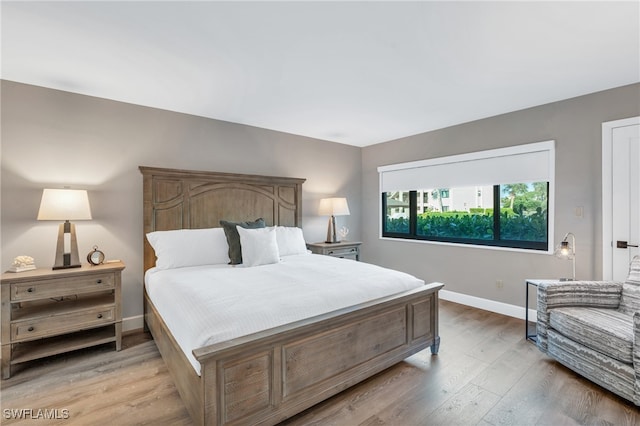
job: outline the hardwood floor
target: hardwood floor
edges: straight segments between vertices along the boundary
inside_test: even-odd
[[[283,425],[483,425],[640,425],[640,411],[634,405],[591,383],[542,354],[532,343],[524,341],[524,321],[444,301],[440,303],[440,354],[433,357],[427,349],[358,385],[286,421]],[[0,424],[130,425],[188,425],[192,424],[164,364],[148,334],[125,335],[122,352],[114,352],[111,345],[79,351],[32,363],[0,383]],[[57,415],[57,420],[21,420],[9,417],[31,410],[32,416]],[[46,414],[38,409],[50,410]]]

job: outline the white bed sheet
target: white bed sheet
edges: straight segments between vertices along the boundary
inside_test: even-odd
[[[284,257],[279,263],[254,267],[219,265],[190,267],[164,270],[149,269],[144,277],[148,295],[197,373],[200,374],[200,365],[192,354],[193,349],[224,341],[353,305],[415,288],[424,285],[424,281],[408,274],[356,261],[311,254]]]

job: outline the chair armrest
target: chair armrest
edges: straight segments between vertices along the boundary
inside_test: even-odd
[[[633,345],[634,365],[638,360],[638,365],[640,368],[640,312],[635,312],[633,315]]]
[[[550,309],[561,307],[581,306],[590,307],[611,308],[615,309],[619,307],[623,287],[623,283],[618,281],[548,281],[544,282],[540,282],[537,289],[537,311],[547,312]]]
[[[623,282],[611,281],[540,281],[537,288],[537,346],[543,352],[547,353],[547,331],[549,327],[550,310],[555,308],[576,306],[608,308],[615,309],[619,307],[623,286]]]
[[[640,405],[640,312],[635,312],[633,316],[633,329],[634,327],[633,341],[632,358],[635,376],[635,399],[634,403],[637,405]]]

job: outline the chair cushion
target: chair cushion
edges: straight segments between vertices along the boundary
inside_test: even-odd
[[[640,312],[640,256],[635,256],[630,265],[629,275],[624,283],[620,303],[619,310],[629,315],[633,315],[634,312]]]
[[[550,311],[550,327],[563,335],[596,351],[628,364],[632,364],[633,330],[633,316],[615,309],[576,307],[555,308]]]

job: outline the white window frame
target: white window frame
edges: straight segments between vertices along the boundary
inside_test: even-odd
[[[554,225],[555,219],[555,140],[544,141],[490,150],[481,151],[449,156],[388,165],[378,167],[379,178],[378,201],[378,217],[379,239],[385,240],[411,242],[415,243],[470,247],[497,250],[514,251],[541,254],[553,254],[555,245],[554,241],[555,229]],[[382,198],[383,188],[383,177],[385,172],[391,172],[400,170],[417,169],[422,167],[443,166],[465,162],[470,162],[508,156],[533,153],[548,150],[547,163],[542,166],[547,168],[549,186],[548,195],[548,227],[547,250],[536,250],[485,245],[466,244],[414,239],[402,239],[383,236]],[[399,190],[411,190],[408,188],[395,188]],[[521,182],[500,182],[504,184]],[[471,186],[476,185],[470,181]]]

